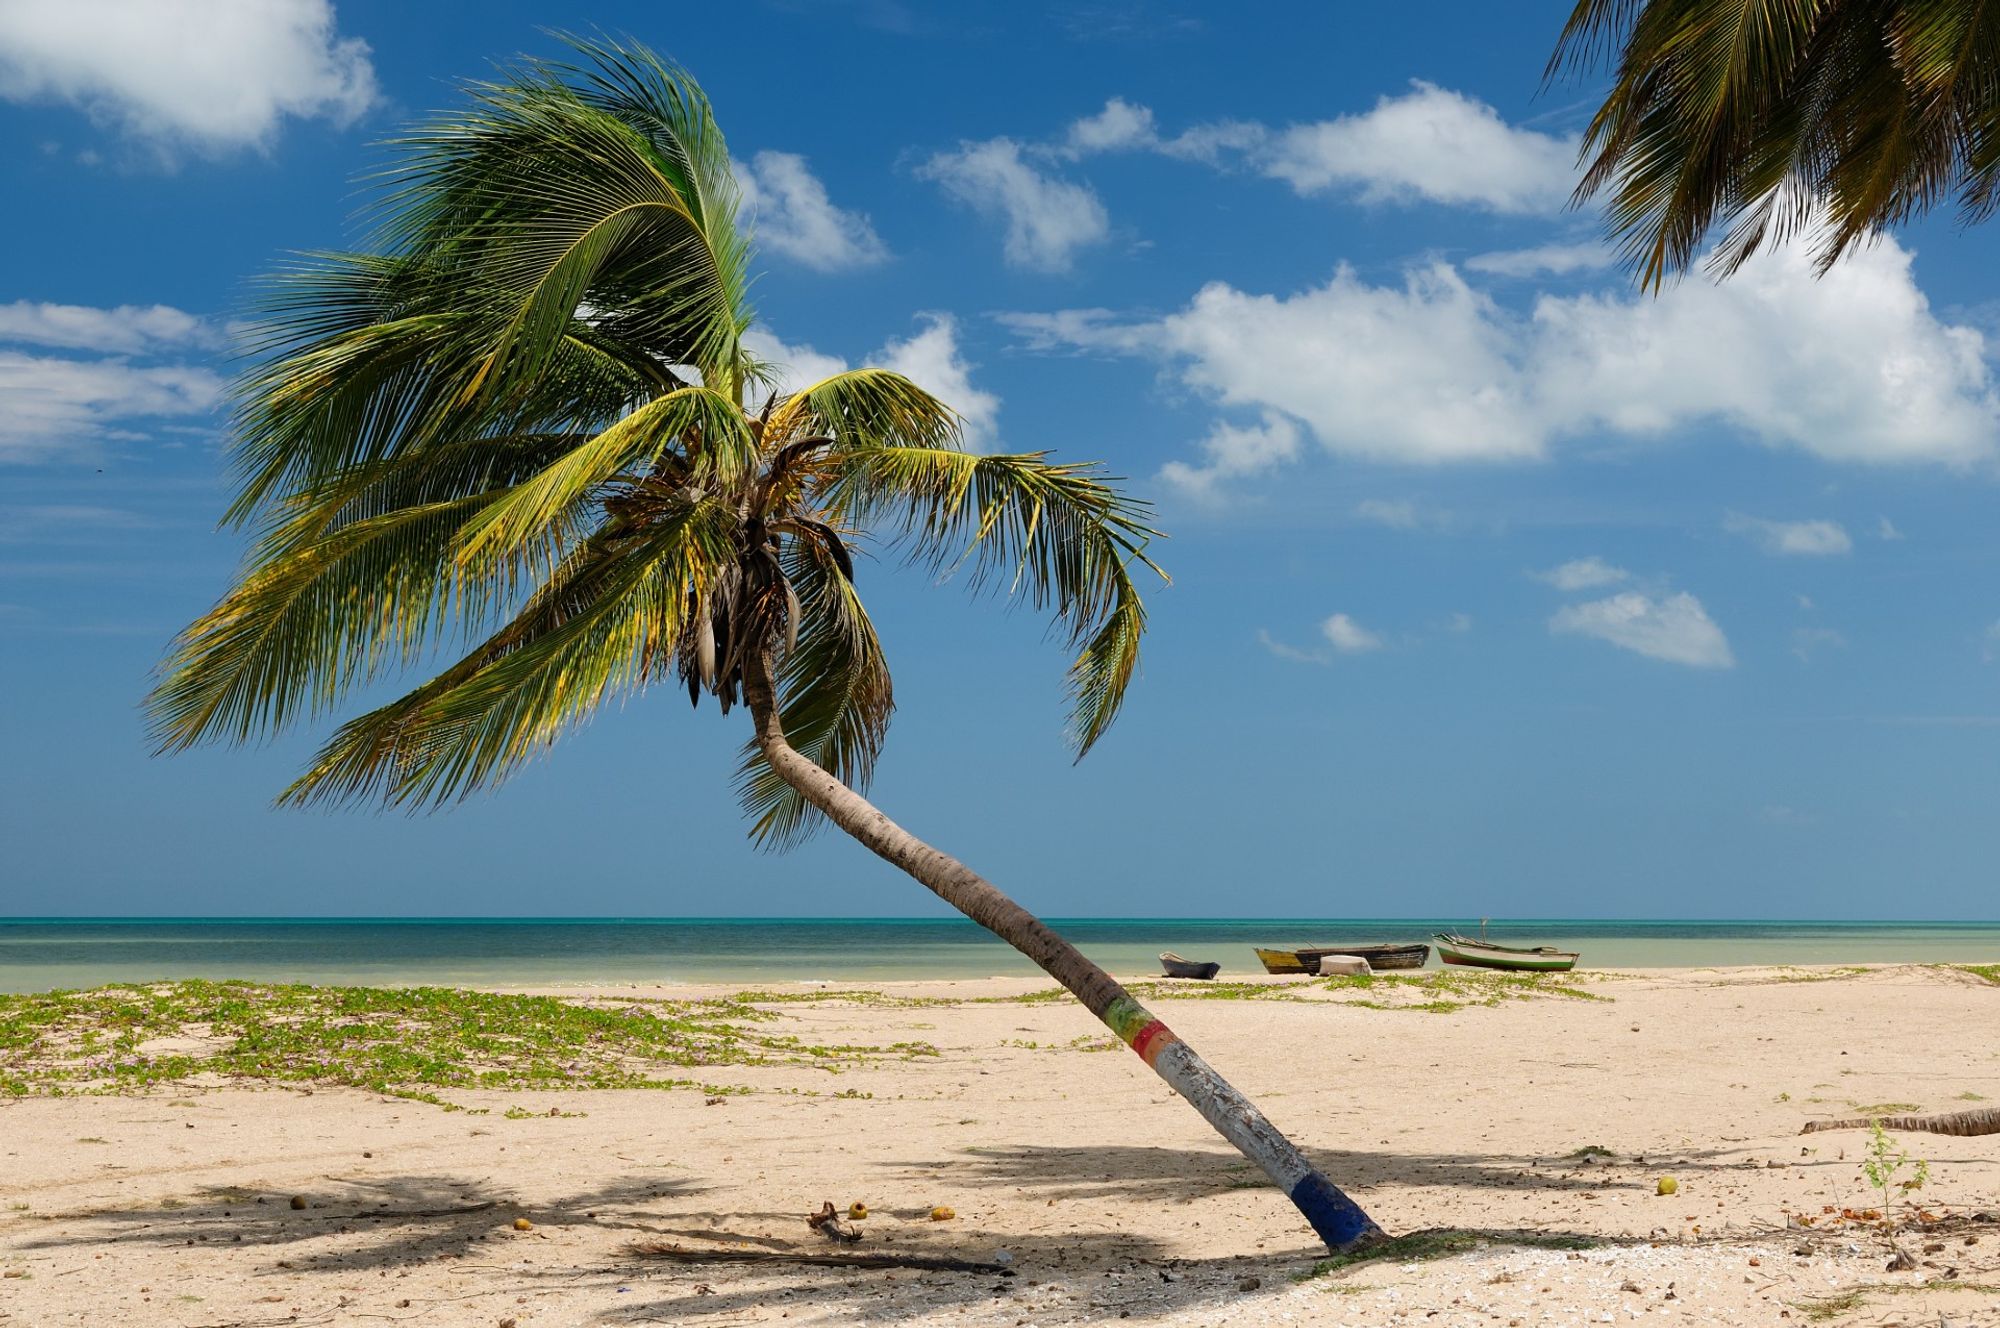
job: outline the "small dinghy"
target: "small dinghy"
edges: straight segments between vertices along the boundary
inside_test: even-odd
[[[1274,974],[1318,974],[1320,958],[1330,955],[1344,955],[1365,959],[1374,971],[1417,969],[1424,967],[1429,955],[1429,946],[1421,943],[1390,943],[1378,942],[1356,945],[1326,945],[1287,950],[1276,950],[1253,947],[1267,972]]]
[[[1212,979],[1220,972],[1220,964],[1216,962],[1201,962],[1188,960],[1173,952],[1161,952],[1159,957],[1166,977],[1206,980]]]
[[[1563,972],[1572,970],[1581,956],[1576,952],[1565,952],[1549,947],[1520,948],[1503,946],[1454,934],[1437,934],[1433,939],[1444,964],[1510,971]]]

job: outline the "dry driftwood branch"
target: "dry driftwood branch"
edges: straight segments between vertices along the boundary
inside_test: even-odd
[[[626,1246],[627,1253],[644,1258],[654,1258],[686,1263],[746,1263],[871,1268],[904,1268],[921,1270],[971,1272],[986,1274],[1012,1275],[1013,1269],[997,1263],[964,1260],[951,1257],[876,1253],[821,1253],[726,1249],[704,1250],[657,1242],[642,1242]]]
[[[2000,1134],[2000,1108],[1981,1108],[1972,1110],[1932,1115],[1905,1115],[1844,1118],[1810,1121],[1802,1129],[1801,1134],[1829,1130],[1867,1128],[1878,1121],[1886,1130],[1915,1131],[1962,1137]]]
[[[820,1212],[808,1216],[807,1222],[810,1227],[830,1239],[853,1243],[862,1240],[862,1233],[843,1223],[832,1203],[824,1202]]]

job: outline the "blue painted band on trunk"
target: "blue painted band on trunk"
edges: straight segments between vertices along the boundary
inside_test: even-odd
[[[1291,1190],[1288,1195],[1329,1249],[1342,1250],[1367,1236],[1381,1234],[1379,1228],[1356,1203],[1315,1170],[1308,1172]]]

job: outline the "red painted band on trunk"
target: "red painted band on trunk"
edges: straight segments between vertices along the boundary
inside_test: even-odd
[[[1130,1043],[1133,1050],[1151,1067],[1166,1047],[1181,1040],[1162,1021],[1155,1019],[1134,1035]]]

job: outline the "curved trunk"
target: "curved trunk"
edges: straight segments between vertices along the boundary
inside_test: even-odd
[[[1349,1249],[1382,1238],[1383,1233],[1358,1205],[1323,1176],[1262,1114],[1115,980],[1064,939],[961,862],[918,839],[788,743],[779,720],[770,658],[753,650],[744,667],[744,692],[755,722],[757,745],[776,773],[843,830],[886,861],[909,874],[955,908],[1027,956],[1077,998],[1291,1198],[1318,1235],[1333,1250]]]

